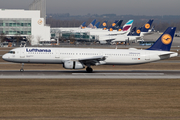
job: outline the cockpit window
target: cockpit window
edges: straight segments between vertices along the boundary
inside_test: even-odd
[[[10,51],[7,53],[14,54],[15,54],[15,51]]]

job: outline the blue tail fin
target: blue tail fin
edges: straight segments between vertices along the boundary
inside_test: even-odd
[[[123,29],[123,27],[120,27],[116,30],[118,31],[122,31]]]
[[[135,33],[136,29],[136,27],[134,27],[129,33],[127,36],[131,36]]]
[[[114,25],[115,27],[118,22],[118,20],[114,20],[116,21],[112,23],[111,26],[108,27],[108,29],[113,28],[114,30]]]
[[[96,19],[92,21],[91,24],[94,26],[96,22]]]
[[[81,28],[86,27],[86,22],[83,22],[80,26]]]
[[[119,20],[117,24],[115,24],[117,25],[113,27],[115,28],[113,29],[118,30],[118,28],[120,28],[122,24],[123,20]]]
[[[95,28],[99,28],[100,22],[97,22],[95,26],[93,27]]]
[[[108,31],[112,31],[116,29],[117,25],[119,22],[119,20],[114,20],[116,21],[112,23],[112,24],[108,29]]]
[[[141,31],[141,27],[136,30],[136,28],[135,26],[127,36],[140,36]]]
[[[149,48],[146,50],[153,50],[166,51],[170,51],[174,36],[176,29],[176,27],[170,27],[168,28],[167,28],[165,32],[161,35],[157,41]]]
[[[108,27],[109,31],[118,30],[118,28],[120,28],[123,21],[124,20],[117,20],[113,23],[112,24],[109,28]]]
[[[99,28],[103,28],[104,30],[107,29],[107,22],[109,21],[104,21],[100,26]]]
[[[88,28],[93,28],[96,22],[96,19],[94,19],[88,26]]]
[[[151,27],[152,24],[154,20],[151,19],[142,27],[141,32],[148,32],[148,31]]]

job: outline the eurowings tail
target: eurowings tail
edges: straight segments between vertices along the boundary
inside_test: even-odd
[[[167,28],[165,32],[161,35],[155,43],[149,48],[146,50],[153,50],[166,51],[170,51],[174,36],[176,29],[176,27],[170,27],[168,28]]]
[[[134,20],[129,20],[123,27],[123,31],[131,32],[130,31]]]

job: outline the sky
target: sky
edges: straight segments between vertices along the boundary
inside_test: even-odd
[[[47,13],[70,13],[70,15],[87,15],[88,13],[93,14],[100,14],[98,15],[104,14],[108,14],[127,15],[145,15],[150,16],[159,15],[163,16],[164,15],[180,15],[180,0],[47,0]],[[0,9],[28,9],[28,6],[35,0],[0,0]]]

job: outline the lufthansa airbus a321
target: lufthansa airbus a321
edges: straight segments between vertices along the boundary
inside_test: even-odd
[[[21,64],[27,63],[48,64],[63,64],[64,69],[82,69],[86,67],[86,71],[90,73],[94,71],[93,70],[90,66],[107,65],[129,65],[147,63],[164,59],[166,59],[177,56],[179,54],[175,52],[170,52],[171,47],[173,40],[174,35],[176,28],[174,27],[169,27],[159,38],[151,47],[145,50],[139,50],[134,48],[126,49],[96,49],[74,48],[48,48],[38,47],[40,48],[29,47],[17,48],[13,49],[7,53],[2,57],[5,61],[19,63],[23,63]],[[19,71],[24,71],[22,66],[21,70]]]

